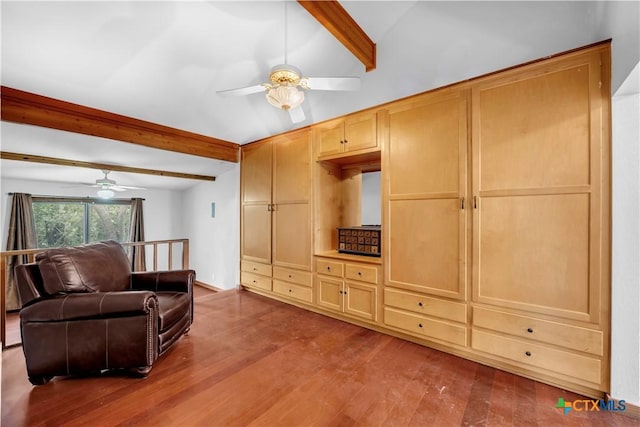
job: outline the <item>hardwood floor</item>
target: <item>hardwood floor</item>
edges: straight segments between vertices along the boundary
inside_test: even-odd
[[[566,415],[555,406],[560,396],[569,401],[585,398],[575,394],[408,342],[300,309],[244,291],[227,291],[196,297],[194,324],[189,334],[157,361],[147,379],[137,379],[113,373],[91,378],[56,377],[48,385],[34,387],[28,382],[21,348],[7,349],[2,356],[2,426],[151,426],[307,426],[316,425],[339,426],[363,425],[404,426],[492,425],[541,426],[638,426],[637,420],[609,412],[570,412]]]

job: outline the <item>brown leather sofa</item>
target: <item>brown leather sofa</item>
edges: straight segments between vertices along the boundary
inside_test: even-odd
[[[55,375],[90,375],[113,369],[123,369],[140,376],[146,376],[159,355],[163,354],[183,335],[188,331],[193,320],[193,283],[196,273],[192,270],[178,270],[158,272],[131,272],[128,258],[122,246],[114,240],[81,246],[51,249],[36,255],[35,263],[15,266],[16,281],[22,304],[20,320],[23,347],[29,380],[34,385],[46,384]]]

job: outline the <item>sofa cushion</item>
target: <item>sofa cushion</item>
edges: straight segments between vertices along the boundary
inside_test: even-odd
[[[159,331],[163,332],[167,330],[186,315],[188,316],[191,301],[189,294],[177,292],[157,292],[156,295],[158,299],[159,313]]]
[[[117,241],[106,241],[98,243],[74,247],[57,248],[45,251],[36,255],[36,260],[42,276],[44,290],[49,294],[85,292],[106,292],[127,290],[130,286],[130,280],[131,270],[128,258],[123,248]]]

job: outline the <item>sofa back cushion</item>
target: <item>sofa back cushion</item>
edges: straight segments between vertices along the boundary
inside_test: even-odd
[[[87,292],[106,292],[127,290],[130,286],[131,269],[127,255],[121,245],[113,240],[97,243],[74,247],[56,248],[37,254],[36,259],[42,277],[44,290],[49,294]]]

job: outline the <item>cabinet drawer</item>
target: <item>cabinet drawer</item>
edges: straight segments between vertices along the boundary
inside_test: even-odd
[[[472,334],[472,348],[481,351],[511,360],[521,364],[544,369],[600,385],[601,377],[601,361],[597,358],[580,355],[534,343],[530,341],[503,336],[473,329]]]
[[[463,346],[466,346],[466,335],[467,331],[466,327],[456,325],[446,322],[428,318],[420,315],[385,307],[384,312],[384,323],[390,326],[405,330],[413,335],[417,335],[426,338],[434,338]]]
[[[366,266],[358,264],[346,264],[345,273],[345,277],[349,279],[361,281],[376,284],[378,283],[378,276],[376,267]]]
[[[571,349],[594,354],[599,356],[603,356],[603,333],[600,331],[549,321],[482,308],[475,307],[473,313],[473,326],[489,329],[545,343],[549,343]]]
[[[271,290],[271,278],[266,277],[242,271],[241,274],[241,283],[246,286],[266,290]]]
[[[343,277],[343,270],[344,264],[340,262],[331,261],[322,259],[318,259],[316,262],[316,269],[317,273],[325,275],[339,277]]]
[[[291,283],[282,282],[274,279],[273,284],[273,292],[286,297],[299,300],[305,302],[311,303],[313,298],[312,295],[312,288],[310,287],[298,285]]]
[[[241,271],[253,273],[271,277],[272,273],[272,267],[271,265],[259,263],[251,261],[244,261],[244,259],[241,263]]]
[[[402,309],[464,323],[466,323],[466,304],[449,301],[409,292],[387,288],[384,292],[384,304]]]
[[[298,270],[279,267],[273,266],[273,278],[298,284],[310,287],[312,286],[312,275],[310,272],[306,272]]]

